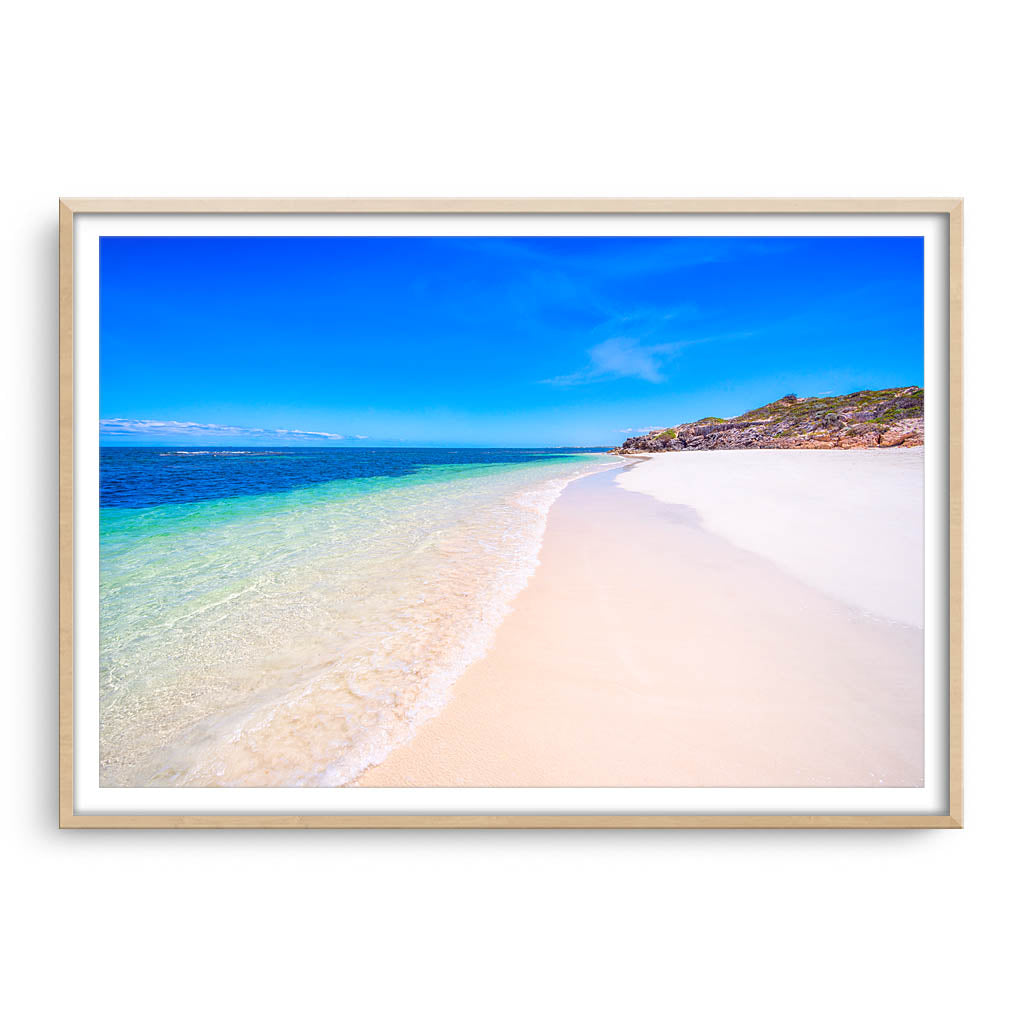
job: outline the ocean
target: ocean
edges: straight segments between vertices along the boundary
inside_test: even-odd
[[[442,708],[458,675],[485,652],[502,618],[536,566],[548,510],[567,482],[621,461],[600,451],[556,449],[279,448],[103,447],[100,460],[100,783],[105,786],[339,786],[353,781]]]

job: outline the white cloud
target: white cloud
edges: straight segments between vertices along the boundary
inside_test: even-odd
[[[199,439],[229,438],[238,439],[291,440],[366,440],[366,435],[342,435],[337,433],[239,426],[183,421],[163,421],[143,419],[129,419],[113,418],[100,420],[100,432],[107,436],[131,437],[160,436],[191,437]]]

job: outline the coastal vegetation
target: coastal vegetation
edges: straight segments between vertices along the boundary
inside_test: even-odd
[[[922,388],[913,386],[872,391],[862,391],[840,396],[814,396],[802,398],[790,393],[773,402],[731,418],[709,416],[699,420],[629,438],[613,452],[620,454],[667,451],[766,448],[832,448],[909,447],[924,444],[924,393]]]

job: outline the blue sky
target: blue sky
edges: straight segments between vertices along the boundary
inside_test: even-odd
[[[106,443],[208,444],[611,445],[627,435],[711,415],[732,416],[792,392],[804,396],[923,383],[923,244],[921,238],[556,237],[262,237],[106,237],[101,240],[101,442]]]

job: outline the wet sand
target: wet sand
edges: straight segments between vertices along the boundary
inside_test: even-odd
[[[490,652],[457,680],[450,703],[406,744],[356,780],[362,786],[920,786],[923,782],[923,630],[872,616],[807,584],[772,561],[704,528],[696,511],[617,486],[615,479],[628,470],[615,469],[571,483],[550,511],[539,568],[496,633]]]

